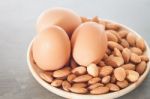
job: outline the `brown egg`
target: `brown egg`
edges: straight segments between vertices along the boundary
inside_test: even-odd
[[[87,22],[82,24],[74,31],[74,32],[72,36],[71,40],[73,51],[73,57],[78,64],[85,66],[90,65],[88,64],[93,63],[97,64],[103,57],[105,53],[107,46],[107,37],[105,33],[104,26],[101,25],[94,22]]]
[[[80,16],[79,16],[74,12],[71,10],[63,8],[51,8],[53,9],[49,9],[43,12],[38,19],[37,24],[37,30],[40,31],[50,26],[51,25],[57,25],[63,28],[68,34],[69,35],[71,35],[74,30],[81,24],[81,21]]]
[[[69,38],[65,31],[61,28],[57,26],[51,25],[53,26],[51,26],[43,31],[37,35],[34,42],[33,43],[32,52],[33,50],[33,57],[36,63],[41,69],[46,70],[56,70],[62,68],[67,62],[69,60],[70,54],[71,49],[70,42]]]

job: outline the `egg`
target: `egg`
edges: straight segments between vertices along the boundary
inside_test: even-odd
[[[61,28],[57,26],[53,25],[51,25],[46,29],[42,31],[38,34],[37,35],[33,43],[32,50],[33,54],[33,58],[38,66],[43,70],[56,70],[61,68],[68,62],[70,55],[71,50],[71,46],[69,38],[66,32]]]
[[[64,8],[58,8],[60,7],[56,8],[49,9],[43,12],[39,17],[37,21],[37,31],[40,31],[50,26],[51,25],[57,25],[64,29],[67,33],[70,36],[75,29],[81,24],[81,20],[80,16],[76,14],[76,13],[71,10]]]
[[[94,22],[88,22],[81,24],[74,32],[71,39],[71,42],[73,50],[73,57],[76,62],[81,65],[86,66],[92,63],[93,63],[97,64],[103,57],[107,48],[107,37],[105,31],[104,26],[96,23]]]

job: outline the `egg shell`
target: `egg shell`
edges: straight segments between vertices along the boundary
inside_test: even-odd
[[[57,7],[55,8],[49,9],[44,11],[39,17],[37,21],[37,31],[39,32],[44,29],[50,26],[51,25],[57,25],[64,29],[68,34],[70,36],[75,29],[75,28],[81,24],[81,20],[80,15],[79,17],[76,13],[69,9]]]
[[[104,26],[96,23],[94,22],[87,22],[82,24],[74,31],[74,32],[71,39],[71,42],[73,50],[73,57],[78,64],[85,66],[90,65],[88,64],[93,63],[97,64],[103,57],[105,53],[107,46],[107,38],[104,28]]]
[[[56,70],[62,68],[67,62],[69,60],[71,49],[70,41],[68,36],[65,31],[61,28],[53,25],[43,31],[37,35],[33,43],[32,49],[33,53],[33,57],[36,63],[41,69],[46,70]]]

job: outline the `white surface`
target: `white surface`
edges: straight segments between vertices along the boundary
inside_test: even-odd
[[[26,53],[28,44],[36,33],[35,28],[35,23],[38,16],[44,9],[52,7],[59,6],[70,8],[77,12],[79,14],[83,16],[93,17],[93,16],[97,15],[100,17],[113,20],[126,25],[136,31],[145,38],[145,39],[150,45],[150,34],[149,36],[150,30],[150,0],[0,0],[0,99],[57,99],[64,99],[51,93],[39,85],[34,79],[28,69],[26,61]],[[142,85],[134,91],[118,99],[134,99],[132,98],[141,99],[150,99],[150,74]]]

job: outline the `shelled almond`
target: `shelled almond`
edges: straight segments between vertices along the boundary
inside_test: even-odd
[[[43,72],[39,73],[39,75],[43,80],[47,82],[53,86],[64,90],[67,91],[80,94],[105,94],[111,92],[116,92],[125,88],[129,86],[133,83],[136,82],[145,71],[147,67],[147,62],[149,61],[149,57],[145,54],[146,46],[143,39],[137,36],[136,36],[131,32],[123,29],[118,25],[111,23],[109,23],[99,19],[98,17],[94,17],[93,19],[89,19],[85,17],[81,17],[83,23],[91,21],[95,22],[99,24],[105,25],[105,33],[107,34],[108,44],[107,49],[104,56],[100,61],[96,62],[94,61],[89,64],[86,66],[82,66],[78,64],[77,63],[71,56],[71,58],[67,65],[63,68],[56,70],[48,72]]]

